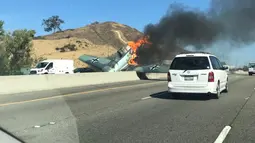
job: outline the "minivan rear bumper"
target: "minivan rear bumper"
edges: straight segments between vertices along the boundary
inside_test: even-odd
[[[188,85],[184,86],[186,85],[179,86],[181,85],[175,86],[170,82],[168,84],[168,92],[171,93],[206,93],[204,94],[211,93],[217,93],[216,90],[216,85],[215,87],[214,83],[209,83],[203,86],[201,85]]]

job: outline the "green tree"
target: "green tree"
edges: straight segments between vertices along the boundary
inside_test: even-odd
[[[45,20],[44,18],[43,21],[42,25],[44,26],[44,30],[47,32],[49,32],[53,31],[54,34],[56,31],[56,30],[61,31],[62,31],[60,27],[60,25],[64,23],[64,22],[63,20],[59,18],[60,17],[56,15],[54,16],[53,16]]]
[[[8,58],[6,54],[6,51],[4,45],[4,40],[5,32],[3,28],[4,25],[4,21],[1,21],[0,19],[0,70],[1,68],[0,73],[0,75],[5,75],[7,73],[8,69]]]
[[[6,33],[3,27],[4,26],[4,22],[0,20],[0,70],[0,75],[8,75],[13,74],[18,71],[23,67],[30,66],[35,61],[32,57],[31,55],[32,45],[32,41],[36,32],[33,30],[25,30],[27,29],[21,30],[15,30],[14,32],[10,33]]]
[[[246,66],[243,66],[243,71],[248,71],[248,66],[244,65]]]
[[[32,43],[33,37],[34,39],[35,31],[33,30],[29,30],[23,29],[25,30],[16,30],[12,33],[9,33],[5,35],[4,44],[6,52],[6,54],[9,60],[9,70],[11,73],[9,74],[12,74],[17,71],[19,71],[22,67],[26,66],[30,66],[32,65],[34,60],[33,60],[31,55],[32,45],[33,47]]]
[[[1,41],[4,35],[4,28],[3,30],[4,21],[1,21],[0,19],[0,41]]]

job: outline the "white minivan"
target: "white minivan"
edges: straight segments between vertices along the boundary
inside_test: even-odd
[[[74,61],[72,60],[68,60],[57,59],[53,60],[45,60],[38,63],[34,69],[33,67],[30,71],[30,74],[73,74],[74,68]]]
[[[168,82],[168,92],[174,96],[178,94],[175,93],[203,93],[211,95],[218,99],[221,92],[223,91],[228,92],[228,74],[226,70],[227,67],[223,67],[219,59],[215,56],[209,53],[198,52],[200,53],[188,53],[176,55],[172,62],[167,76]]]

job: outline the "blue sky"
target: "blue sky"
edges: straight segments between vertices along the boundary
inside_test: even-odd
[[[4,28],[7,30],[24,29],[22,28],[33,29],[37,31],[37,35],[43,35],[48,34],[43,31],[43,27],[41,26],[42,20],[47,18],[53,15],[59,15],[65,22],[61,29],[65,29],[82,27],[95,21],[103,22],[106,21],[113,21],[128,25],[142,31],[144,26],[149,23],[157,23],[161,17],[165,14],[169,5],[175,1],[173,0],[139,0],[135,1],[127,0],[22,0],[3,0],[0,4],[5,6],[2,6],[0,10],[0,20],[4,20],[5,24]],[[206,10],[209,5],[209,0],[178,0],[177,3],[183,3],[194,8],[198,8],[202,10]],[[233,63],[233,59],[230,58],[229,60],[232,64],[241,63],[245,63],[252,58],[251,51],[251,47],[250,50],[244,49],[241,50],[242,55],[245,54],[250,54],[250,56],[241,56],[247,59],[240,62],[235,60],[235,62]],[[240,49],[238,52],[232,52],[233,56],[240,53]],[[255,56],[254,59],[255,62]]]
[[[42,20],[49,17],[53,15],[59,15],[66,23],[61,27],[65,29],[81,27],[91,23],[95,21],[114,21],[129,25],[136,28],[142,32],[144,25],[151,23],[156,23],[160,18],[166,11],[170,3],[175,1],[167,0],[161,0],[160,1],[151,0],[151,2],[147,0],[139,0],[135,1],[127,0],[23,0],[25,1],[17,0],[6,0],[0,3],[5,6],[0,8],[0,19],[2,19],[6,22],[5,27],[6,29],[11,30],[22,28],[34,29],[37,31],[37,35],[43,35],[48,33],[43,31],[43,27],[41,26]],[[190,0],[180,0],[179,3],[185,3],[194,7],[202,7],[204,10],[208,4],[208,0],[193,0],[191,3]]]

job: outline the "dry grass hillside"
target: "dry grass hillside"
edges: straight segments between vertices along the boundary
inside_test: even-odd
[[[87,65],[78,59],[82,54],[86,54],[104,57],[117,51],[116,50],[116,49],[111,46],[107,45],[101,45],[87,44],[84,39],[71,38],[69,39],[49,40],[33,40],[34,54],[37,58],[41,57],[49,59],[73,59],[75,63],[75,67],[86,67]],[[62,48],[65,46],[70,44],[71,45],[75,45],[75,49],[71,50],[67,48]],[[82,41],[80,45],[77,41]],[[58,47],[59,48],[61,49],[59,51]]]
[[[128,26],[113,22],[98,23],[97,22],[81,28],[71,29],[49,35],[43,36],[38,37],[33,40],[34,54],[37,58],[41,57],[49,59],[73,59],[75,62],[75,67],[83,67],[87,65],[77,59],[83,54],[87,54],[97,56],[102,56],[104,57],[112,54],[120,47],[124,46],[127,41],[134,40],[142,35],[142,33],[135,29]]]
[[[96,22],[86,26],[75,29],[70,29],[52,34],[43,36],[36,37],[33,41],[34,55],[36,58],[59,59],[73,59],[75,62],[75,67],[86,67],[87,65],[79,60],[78,61],[79,56],[85,54],[103,57],[106,57],[116,52],[116,50],[125,45],[127,41],[132,41],[142,36],[142,33],[137,30],[126,25],[121,24],[114,22],[108,22],[100,23]],[[170,52],[167,60],[171,60],[174,56],[180,52],[185,51],[181,47],[178,51],[171,53]]]

